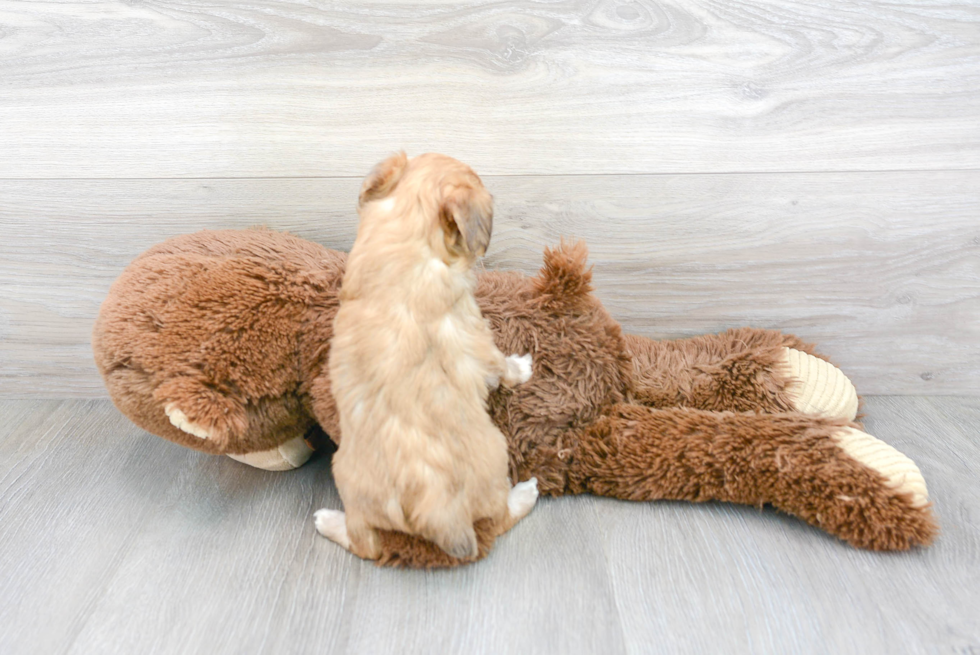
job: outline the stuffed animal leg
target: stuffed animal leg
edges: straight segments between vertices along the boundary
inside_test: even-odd
[[[522,453],[518,476],[537,475],[542,481],[542,494],[590,493],[630,500],[716,500],[761,506],[769,503],[861,548],[896,551],[930,543],[937,532],[922,474],[910,459],[852,424],[860,401],[853,386],[844,374],[796,337],[769,330],[746,328],[674,341],[658,341],[627,335],[623,339],[631,359],[630,404],[616,404],[582,430],[569,430],[550,443]],[[382,535],[383,555],[379,563],[390,566],[441,567],[461,564],[424,542],[393,531]],[[481,557],[486,555],[494,539],[487,526],[476,525]]]
[[[557,493],[587,493],[636,501],[671,500],[732,502],[760,507],[768,503],[860,548],[876,550],[902,550],[930,544],[937,532],[922,474],[911,460],[883,442],[840,419],[815,418],[795,413],[770,414],[719,412],[690,409],[657,409],[629,404],[616,406],[569,441],[578,445],[561,456],[567,467],[567,488]],[[381,565],[420,568],[455,566],[461,564],[428,542],[393,531],[381,535],[382,549]],[[487,523],[475,525],[482,559],[489,551],[495,536]]]
[[[684,406],[707,410],[773,412],[794,411],[816,416],[854,420],[858,411],[859,400],[853,384],[838,368],[815,353],[812,346],[793,336],[770,330],[739,328],[717,334],[670,341],[658,341],[626,334],[624,341],[633,363],[633,400],[638,403],[659,408]]]
[[[840,419],[813,418],[794,413],[770,414],[713,412],[677,408],[664,410],[632,405],[617,405],[583,431],[569,463],[569,491],[634,500],[672,499],[699,502],[714,500],[759,506],[770,504],[858,547],[877,550],[901,550],[930,543],[938,530],[929,507],[926,485],[915,463],[895,449]]]

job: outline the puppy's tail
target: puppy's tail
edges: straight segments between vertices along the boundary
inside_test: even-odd
[[[544,264],[534,282],[534,288],[543,306],[570,308],[580,306],[586,302],[592,290],[592,267],[586,267],[588,250],[584,240],[570,245],[563,240],[557,248],[546,248],[544,252]]]

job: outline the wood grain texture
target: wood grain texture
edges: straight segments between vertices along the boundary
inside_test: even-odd
[[[496,200],[495,232],[486,266],[536,271],[543,249],[565,237],[585,239],[590,245],[598,295],[627,331],[658,338],[684,337],[746,325],[784,330],[817,342],[851,377],[861,393],[980,394],[980,171],[857,174],[486,177]],[[295,180],[124,180],[0,181],[0,397],[99,397],[105,394],[92,362],[89,344],[92,322],[111,283],[135,255],[167,237],[204,228],[242,228],[265,224],[340,249],[349,248],[355,235],[357,179]]]
[[[866,428],[914,458],[923,470],[943,531],[934,547],[902,554],[860,552],[801,522],[772,511],[718,504],[630,503],[586,496],[545,500],[478,565],[447,572],[392,571],[365,564],[314,533],[311,513],[321,506],[340,507],[326,457],[317,456],[299,471],[272,474],[175,446],[132,427],[107,401],[0,401],[0,651],[7,655],[43,653],[413,653],[686,653],[969,652],[980,647],[980,468],[980,401],[976,398],[868,397]]]
[[[627,2],[616,0],[388,3],[146,1],[129,3],[0,0],[0,178],[271,177],[360,175],[390,149],[448,152],[488,174],[727,172],[980,168],[980,17],[975,3],[914,0],[898,2],[787,2],[782,0]]]

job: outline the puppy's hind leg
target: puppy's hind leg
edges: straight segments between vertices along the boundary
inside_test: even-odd
[[[348,509],[346,524],[351,543],[350,550],[356,555],[364,559],[377,560],[382,554],[380,536],[375,528],[369,524],[362,513]]]
[[[538,500],[539,494],[537,483],[537,479],[533,477],[527,481],[516,484],[510,489],[507,499],[507,513],[495,521],[495,532],[498,536],[508,531],[518,522],[530,513]]]
[[[528,480],[514,485],[508,495],[508,513],[513,519],[515,523],[528,515],[535,505],[539,496],[536,478],[533,477]]]
[[[342,511],[323,508],[314,513],[316,530],[323,536],[333,541],[348,551],[351,545],[346,523],[346,517],[344,512]]]
[[[379,533],[365,521],[359,519],[357,513],[326,509],[320,509],[315,514],[315,524],[318,532],[363,559],[376,560],[381,556],[381,546]]]

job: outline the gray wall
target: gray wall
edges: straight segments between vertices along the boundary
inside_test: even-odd
[[[412,6],[362,3],[326,6],[258,1],[238,5],[19,3],[0,1],[0,397],[103,397],[88,345],[91,323],[111,281],[134,256],[162,238],[199,229],[268,225],[341,249],[351,245],[358,178],[390,150],[447,152],[473,165],[497,197],[495,233],[487,266],[535,270],[543,247],[568,236],[589,241],[599,296],[629,331],[668,339],[747,325],[782,329],[819,342],[866,394],[980,394],[980,36],[974,6],[874,3],[846,7],[765,2],[724,3],[502,2],[461,9],[451,2]]]

